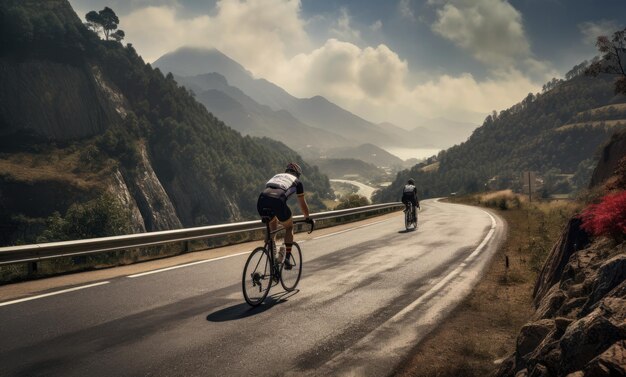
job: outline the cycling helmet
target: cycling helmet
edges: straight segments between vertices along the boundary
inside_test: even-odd
[[[408,181],[408,184],[415,185],[415,180],[412,178],[411,177]]]
[[[296,163],[292,162],[287,165],[285,172],[289,173],[293,173],[298,177],[302,174],[302,170],[300,166]]]

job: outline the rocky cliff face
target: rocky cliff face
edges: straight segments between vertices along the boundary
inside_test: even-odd
[[[139,148],[140,160],[134,172],[127,174],[127,181],[132,189],[133,195],[133,200],[135,201],[144,221],[145,229],[149,231],[165,230],[181,228],[182,225],[177,215],[175,208],[153,169],[147,153],[146,146],[142,143]]]
[[[117,169],[112,176],[108,189],[131,213],[133,232],[155,231],[174,229],[182,227],[173,204],[154,171],[150,162],[145,144],[141,143],[139,147],[140,160],[135,169],[124,173]]]
[[[120,116],[110,96],[87,65],[79,66],[31,58],[24,60],[7,57],[0,57],[0,131],[0,135],[10,135],[20,132],[25,132],[60,141],[71,140],[97,135],[113,124],[119,122]]]
[[[535,313],[531,321],[522,328],[518,337],[515,354],[508,358],[498,372],[498,376],[522,377],[529,376],[558,376],[571,377],[626,376],[626,242],[605,238],[591,238],[581,227],[581,222],[577,217],[570,221],[561,238],[553,248],[537,280],[534,292]],[[603,152],[603,156],[594,173],[592,184],[599,190],[626,190],[626,132],[615,136]]]

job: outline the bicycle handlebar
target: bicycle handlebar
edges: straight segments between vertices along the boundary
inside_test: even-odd
[[[294,221],[294,224],[299,223],[306,223],[310,225],[310,229],[308,232],[308,234],[310,234],[314,231],[315,225],[315,220],[311,219],[311,221],[310,222],[306,220],[298,220]]]

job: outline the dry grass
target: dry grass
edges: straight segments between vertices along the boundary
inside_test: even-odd
[[[622,126],[626,126],[626,119],[621,119],[617,120],[612,120],[592,121],[576,123],[567,124],[559,127],[554,130],[557,131],[566,131],[575,128],[587,126],[589,125],[595,128],[601,127],[610,128]]]
[[[30,183],[34,183],[40,181],[62,181],[84,190],[88,190],[96,186],[109,171],[105,169],[97,174],[93,172],[81,155],[80,151],[72,148],[65,149],[54,149],[45,154],[22,153],[0,156],[0,174],[8,177],[13,180]]]
[[[520,201],[520,206],[496,211],[508,222],[508,238],[495,256],[484,277],[472,292],[444,323],[417,346],[413,354],[395,375],[404,377],[467,376],[486,376],[494,373],[498,366],[495,362],[507,356],[514,350],[516,338],[521,326],[526,323],[532,313],[532,290],[537,273],[537,269],[560,234],[566,221],[579,207],[571,202],[554,202],[528,203],[509,191],[504,191],[468,197],[454,198],[454,201],[469,204],[498,202],[502,200],[513,202]]]
[[[592,110],[585,111],[578,113],[579,115],[588,112],[588,111],[592,113],[592,114],[596,114],[605,112],[611,109],[612,108],[616,110],[617,111],[622,111],[626,110],[626,103],[619,103],[621,104],[616,104],[608,105],[592,109]]]
[[[432,172],[437,171],[440,165],[440,163],[438,162],[436,162],[429,165],[425,166],[421,168],[421,171],[426,172]]]

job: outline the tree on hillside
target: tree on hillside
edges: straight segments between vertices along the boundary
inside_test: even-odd
[[[601,59],[592,63],[586,71],[588,75],[596,76],[602,73],[620,75],[615,83],[615,93],[626,94],[626,28],[614,33],[611,39],[606,36],[599,36],[596,43],[599,52],[603,54]]]
[[[98,12],[93,11],[88,12],[85,16],[86,22],[85,24],[88,28],[97,33],[102,32],[106,40],[113,39],[119,42],[126,36],[123,30],[116,30],[119,23],[119,19],[113,10],[107,6],[104,9]]]
[[[340,203],[334,209],[345,209],[366,206],[370,204],[369,200],[365,197],[357,194],[351,194],[341,199]]]

